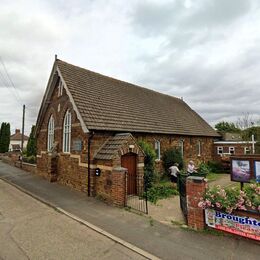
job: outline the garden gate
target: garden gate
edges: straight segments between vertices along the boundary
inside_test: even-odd
[[[136,154],[130,153],[127,154],[122,156],[121,159],[121,165],[126,168],[128,169],[126,176],[126,206],[142,212],[146,214],[148,214],[148,208],[146,191],[145,186],[144,178],[143,174],[138,174],[137,169],[137,158]]]

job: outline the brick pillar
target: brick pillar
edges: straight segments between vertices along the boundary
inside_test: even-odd
[[[48,153],[47,170],[47,177],[50,182],[54,182],[57,181],[57,168],[58,158],[57,154],[54,154],[50,153],[49,155]]]
[[[114,204],[121,207],[125,206],[126,198],[126,177],[127,169],[122,167],[117,167],[112,169],[112,188],[111,193],[113,205]]]
[[[187,214],[188,226],[193,229],[199,230],[203,230],[205,225],[204,217],[204,213],[203,209],[198,207],[198,202],[199,204],[200,199],[203,195],[207,186],[207,182],[206,182],[204,177],[191,176],[187,178],[186,185],[187,206]]]

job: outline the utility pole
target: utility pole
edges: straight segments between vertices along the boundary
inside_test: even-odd
[[[24,143],[24,128],[25,114],[25,105],[23,105],[23,111],[22,126],[22,137],[21,150],[23,153]]]

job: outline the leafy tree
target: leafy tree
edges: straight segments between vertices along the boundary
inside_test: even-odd
[[[230,122],[227,122],[223,121],[218,123],[215,125],[215,127],[219,132],[223,133],[227,132],[234,133],[239,133],[241,130],[237,127],[236,126],[234,123]]]
[[[156,176],[155,171],[155,161],[156,155],[155,151],[152,147],[151,145],[144,141],[140,141],[139,143],[138,141],[139,146],[141,147],[145,154],[144,163],[144,179],[145,185],[147,189],[151,188],[152,184],[155,180]]]
[[[26,151],[27,156],[36,156],[36,138],[34,136],[35,129],[35,125],[33,125],[31,129],[31,133],[30,133],[28,142],[27,147],[27,153]]]
[[[178,163],[180,170],[183,166],[183,161],[182,154],[180,150],[181,149],[175,148],[170,148],[164,152],[162,157],[163,165],[165,172],[168,172],[169,167],[170,167],[175,164],[173,163]]]
[[[10,124],[8,123],[3,122],[1,125],[0,134],[0,152],[3,153],[8,152],[9,148],[10,140]]]

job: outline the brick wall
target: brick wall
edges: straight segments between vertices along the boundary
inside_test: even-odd
[[[133,133],[134,137],[139,141],[143,140],[147,142],[154,148],[155,146],[155,141],[159,139],[161,146],[161,156],[167,150],[174,147],[179,148],[180,146],[180,141],[182,140],[184,145],[183,148],[184,161],[186,164],[189,160],[193,160],[197,165],[202,162],[207,162],[213,160],[213,138],[209,137],[184,136],[180,135],[174,135],[152,134],[141,134]],[[157,159],[156,163],[156,167],[159,172],[163,172],[162,161]],[[198,152],[198,144],[199,140],[201,143],[201,152],[199,156]]]

